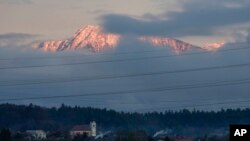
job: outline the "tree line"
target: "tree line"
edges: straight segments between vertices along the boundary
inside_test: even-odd
[[[211,128],[220,128],[227,127],[231,124],[250,123],[250,108],[242,109],[222,109],[218,111],[204,111],[194,110],[190,111],[185,109],[177,111],[173,111],[167,110],[163,112],[137,113],[119,112],[112,110],[92,108],[90,107],[83,107],[75,106],[73,107],[62,104],[60,107],[56,108],[54,107],[50,108],[38,106],[32,104],[26,105],[2,104],[0,106],[0,128],[9,128],[13,130],[20,131],[35,129],[42,129],[47,131],[56,130],[69,130],[72,126],[82,124],[89,124],[90,121],[96,121],[99,129],[117,129],[121,128],[142,129],[156,130],[161,129],[168,128],[172,129],[173,128],[177,129],[194,127]]]

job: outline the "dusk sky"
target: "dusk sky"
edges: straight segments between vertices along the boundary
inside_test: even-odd
[[[129,111],[145,111],[188,108],[193,109],[217,110],[221,108],[233,108],[250,106],[250,84],[250,64],[250,52],[248,48],[250,44],[250,0],[139,0],[133,1],[113,0],[0,0],[0,103],[7,102],[21,104],[35,103],[44,106],[58,106],[63,103],[71,105],[89,106]],[[34,43],[41,42],[45,40],[62,40],[69,39],[82,27],[88,25],[100,25],[105,32],[125,36],[118,46],[98,53],[84,50],[76,50],[53,52],[48,52],[32,47]],[[209,51],[193,48],[185,52],[177,53],[170,48],[164,47],[156,47],[148,44],[137,42],[132,37],[145,36],[167,37],[181,40],[195,46],[203,46],[209,43],[226,43],[218,49]],[[10,101],[5,99],[68,95],[66,96],[81,94],[90,94],[84,97],[73,97],[49,99],[41,99]],[[175,73],[168,73],[130,77],[122,77],[107,79],[86,80],[86,78],[97,78],[105,76],[113,76],[165,72],[175,71]],[[112,95],[91,95],[91,94],[129,91],[145,90],[146,92],[116,94]],[[66,65],[47,67],[28,67],[33,66],[66,64],[79,63],[78,65]],[[186,85],[200,86],[201,83],[205,87],[187,89]],[[168,88],[172,90],[154,92],[152,89]],[[107,60],[128,60],[132,58],[143,58],[137,60],[127,61],[104,61]],[[85,63],[81,62],[103,61],[103,63]],[[69,81],[60,83],[49,83],[63,80]],[[180,70],[191,70],[199,69],[195,71],[183,72]],[[221,69],[210,69],[219,65]],[[83,81],[70,81],[83,78]],[[171,56],[169,57],[154,57],[156,56]],[[198,54],[193,52],[207,52]],[[198,68],[209,68],[207,70]],[[189,53],[194,55],[184,55]]]

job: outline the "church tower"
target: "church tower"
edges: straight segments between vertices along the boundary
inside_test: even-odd
[[[96,123],[97,122],[94,121],[90,122],[91,132],[91,136],[95,137],[96,135]]]

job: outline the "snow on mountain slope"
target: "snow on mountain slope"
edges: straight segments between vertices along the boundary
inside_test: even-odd
[[[171,47],[174,51],[178,53],[183,52],[189,49],[194,46],[188,43],[186,43],[182,41],[175,39],[164,37],[147,36],[143,36],[145,37],[140,37],[139,40],[150,43],[151,45],[156,46],[167,46]]]
[[[97,25],[87,25],[78,30],[73,37],[70,38],[65,40],[51,41],[46,41],[34,44],[34,48],[39,48],[47,52],[52,52],[68,50],[74,50],[78,49],[85,48],[89,49],[94,52],[99,52],[107,48],[112,48],[117,47],[122,37],[121,35],[109,33],[105,33],[102,31],[102,27]],[[152,36],[140,36],[142,37],[137,37],[137,39],[136,40],[147,43],[151,44],[153,46],[164,46],[171,47],[174,51],[178,53],[183,52],[193,47],[198,47],[191,44],[175,39],[166,37]],[[203,47],[200,47],[200,48],[211,51],[212,50],[217,49],[224,45],[225,44],[214,43],[212,44],[207,44]]]
[[[120,36],[115,34],[108,34],[102,33],[101,27],[99,26],[87,25],[89,26],[84,26],[84,27],[77,31],[73,37],[69,39],[56,41],[47,41],[39,43],[34,45],[36,48],[40,48],[45,51],[51,51],[53,52],[67,50],[73,50],[82,48],[86,48],[90,49],[95,52],[98,52],[106,48],[111,48],[116,47],[119,42],[120,38]]]

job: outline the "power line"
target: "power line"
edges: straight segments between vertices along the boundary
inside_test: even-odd
[[[36,68],[49,67],[67,66],[78,65],[92,64],[107,63],[119,62],[134,61],[140,60],[153,59],[165,58],[179,56],[187,56],[192,55],[205,54],[212,53],[207,51],[205,52],[196,52],[183,54],[167,55],[163,55],[147,57],[138,57],[134,58],[118,59],[107,60],[95,61],[87,61],[83,62],[69,63],[53,64],[41,65],[34,65],[24,66],[20,66],[4,67],[0,68],[0,70],[18,69]],[[246,49],[250,49],[249,47],[244,47],[246,48],[240,48],[226,49],[217,51],[217,52],[221,52],[232,51]]]
[[[186,69],[175,70],[169,71],[149,72],[147,73],[136,73],[117,75],[107,75],[97,76],[87,77],[66,79],[48,80],[40,80],[35,82],[31,82],[19,83],[13,84],[14,83],[12,82],[0,82],[5,84],[0,84],[0,86],[9,86],[28,85],[32,85],[43,84],[62,83],[70,82],[85,81],[95,80],[112,79],[124,78],[133,77],[149,76],[156,75],[171,74],[184,73],[191,72],[208,71],[213,70],[228,69],[235,68],[246,67],[250,66],[250,63],[245,63],[241,64],[237,64],[220,66],[205,67]],[[7,83],[12,83],[12,84],[6,84]]]
[[[79,55],[75,56],[77,55],[60,56],[55,56],[39,57],[24,57],[8,58],[0,58],[0,61],[16,60],[29,59],[27,60],[33,59],[31,60],[42,59],[51,59],[70,58],[81,57],[97,55],[116,55],[129,54],[144,53],[157,52],[161,52],[166,50],[165,47],[164,49],[150,50],[139,51],[127,52],[111,53],[101,53],[87,54]],[[215,51],[218,52],[231,51],[235,50],[239,50],[250,49],[249,47],[242,47],[238,48],[232,48]],[[168,55],[169,57],[182,55],[186,55],[193,54],[194,53],[186,53],[184,54],[172,55]],[[195,55],[197,53],[199,54],[208,53],[211,53],[207,51],[203,51],[202,52],[194,52]]]
[[[136,111],[143,111],[162,110],[170,109],[174,109],[181,108],[179,109],[186,108],[194,108],[198,107],[211,106],[223,105],[230,104],[238,104],[243,103],[250,102],[249,98],[248,100],[235,101],[223,102],[215,102],[204,104],[194,104],[175,106],[168,106],[153,108],[149,108],[139,109]]]
[[[24,57],[8,58],[0,58],[0,61],[4,61],[17,60],[21,60],[26,59],[30,60],[30,59],[34,60],[35,58],[35,60],[40,59],[54,59],[69,58],[82,57],[93,56],[100,55],[104,56],[109,55],[120,55],[129,54],[144,53],[156,52],[161,51],[161,52],[167,49],[158,49],[156,50],[146,50],[140,51],[126,52],[110,53],[99,53],[83,54],[79,55],[79,54],[74,55],[58,56],[50,56],[42,57],[44,56],[38,57]]]
[[[0,101],[15,101],[30,100],[49,99],[67,98],[80,97],[97,96],[116,95],[123,95],[136,93],[151,92],[158,92],[167,91],[180,90],[191,89],[202,88],[217,87],[235,85],[241,85],[250,84],[250,80],[245,79],[243,80],[228,81],[224,81],[213,83],[204,83],[192,85],[187,85],[171,87],[164,87],[158,88],[144,89],[132,90],[118,91],[108,92],[90,93],[83,94],[67,95],[48,96],[32,97],[18,98],[0,99]]]

